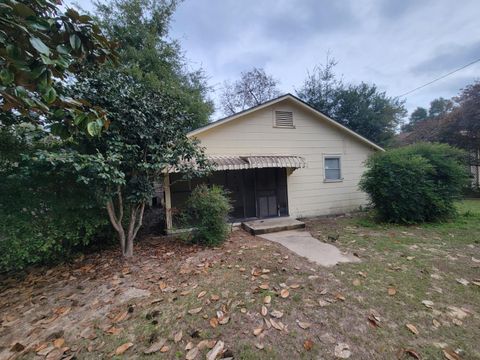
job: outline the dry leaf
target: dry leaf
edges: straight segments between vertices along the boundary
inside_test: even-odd
[[[266,284],[261,284],[259,287],[260,289],[267,290],[269,289],[269,284],[265,283]]]
[[[419,354],[415,351],[412,349],[405,349],[404,352],[406,354],[413,358],[418,360],[421,359]]]
[[[296,289],[300,287],[300,285],[298,284],[293,284],[289,286],[291,289]]]
[[[432,322],[434,326],[434,327],[438,328],[442,325],[441,324],[438,320],[434,319],[433,318]]]
[[[272,296],[268,295],[264,297],[264,303],[266,304],[270,304],[271,302],[271,297]]]
[[[197,298],[201,298],[205,296],[207,292],[205,291],[201,291],[197,296]]]
[[[194,347],[187,352],[186,356],[186,360],[193,360],[198,356],[200,352],[198,348],[196,347]]]
[[[387,292],[389,296],[393,296],[396,295],[397,291],[395,287],[391,286],[389,288],[388,286]]]
[[[211,318],[209,322],[211,327],[214,328],[216,328],[218,326],[218,322],[217,318]]]
[[[280,296],[283,298],[287,298],[289,295],[289,290],[287,289],[282,289],[280,293]]]
[[[446,348],[442,349],[445,358],[449,360],[461,360],[461,357],[453,350],[449,348]]]
[[[53,343],[54,347],[59,348],[64,347],[62,346],[66,343],[65,342],[64,338],[58,338],[53,341]]]
[[[412,324],[406,324],[406,326],[413,334],[417,335],[419,332],[417,328]]]
[[[301,328],[305,330],[305,329],[309,329],[310,328],[312,324],[308,322],[302,322],[298,320],[297,321],[296,320],[297,324],[300,328]]]
[[[221,317],[218,321],[218,322],[220,325],[224,325],[228,323],[230,318],[228,317],[230,316],[225,316]]]
[[[424,300],[423,299],[422,304],[428,308],[433,308],[434,303],[432,301],[428,300]]]
[[[310,339],[306,339],[308,340],[305,340],[303,345],[305,349],[305,350],[310,351],[313,347],[314,344],[312,340]]]
[[[197,314],[202,311],[202,307],[197,307],[199,308],[196,308],[188,310],[188,313],[191,315]]]
[[[117,335],[120,334],[123,329],[124,328],[118,328],[114,326],[111,326],[110,328],[106,330],[106,332],[113,335]]]
[[[255,343],[255,347],[258,349],[262,350],[264,349],[264,345],[261,343]]]
[[[276,310],[274,310],[270,312],[270,315],[275,318],[281,318],[283,316],[283,312]]]
[[[457,282],[465,286],[469,285],[469,281],[465,279],[461,278],[460,279],[456,279]]]
[[[162,339],[164,338],[158,340],[154,343],[147,349],[144,352],[146,355],[155,353],[161,350],[165,344],[166,343],[166,339]]]
[[[264,316],[266,316],[268,314],[268,310],[266,306],[262,305],[261,311],[261,315]]]
[[[345,298],[341,293],[337,293],[335,296],[336,299],[341,301],[345,301]]]
[[[187,351],[192,349],[193,347],[194,349],[194,345],[193,343],[189,341],[185,347],[186,352]]]
[[[120,346],[115,350],[115,355],[121,355],[135,344],[128,342]]]
[[[176,343],[180,342],[183,336],[183,335],[182,331],[180,331],[174,335],[174,342]]]
[[[354,286],[360,286],[361,284],[361,283],[360,279],[354,279],[352,283]]]
[[[271,322],[272,327],[280,331],[282,331],[284,329],[284,325],[280,321],[278,322],[274,321],[276,320],[270,319],[270,324]]]
[[[112,323],[118,323],[124,320],[125,320],[128,315],[128,311],[127,311],[120,313],[116,316],[114,318],[112,321],[114,322]]]
[[[260,335],[263,331],[263,327],[258,327],[260,328],[257,328],[253,330],[253,334],[256,336]]]
[[[210,299],[213,301],[218,301],[220,298],[220,296],[218,295],[212,295]]]
[[[169,351],[170,349],[171,348],[167,345],[164,345],[160,350],[161,353],[164,353]]]

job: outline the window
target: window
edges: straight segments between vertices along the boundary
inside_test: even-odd
[[[290,111],[275,111],[274,127],[285,128],[294,128],[293,121],[293,113]]]
[[[338,156],[327,156],[324,158],[325,180],[326,181],[338,181],[342,180],[341,173],[341,164],[340,157]]]

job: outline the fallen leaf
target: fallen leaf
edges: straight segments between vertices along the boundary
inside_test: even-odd
[[[128,342],[121,345],[115,350],[115,355],[121,355],[135,344]]]
[[[280,321],[278,322],[274,321],[276,320],[270,319],[270,322],[273,328],[275,328],[277,330],[282,331],[284,329],[284,325]]]
[[[161,353],[165,353],[169,351],[170,349],[171,348],[167,345],[164,345],[160,350]]]
[[[166,343],[166,339],[162,339],[164,338],[158,340],[154,343],[147,349],[144,352],[146,355],[155,353],[161,350],[165,344]]]
[[[182,331],[180,331],[174,335],[174,342],[176,343],[180,342],[183,336],[183,335]]]
[[[289,290],[287,289],[282,289],[280,293],[280,296],[283,298],[287,298],[289,295]]]
[[[206,356],[206,360],[214,360],[223,352],[224,346],[224,342],[220,340],[218,340],[214,347],[208,352]]]
[[[10,349],[11,352],[20,352],[24,350],[25,348],[26,347],[22,344],[18,342],[16,342]]]
[[[434,303],[432,301],[428,300],[424,300],[423,299],[422,304],[428,308],[433,308]]]
[[[313,347],[314,344],[312,340],[310,339],[306,339],[308,340],[305,340],[303,345],[305,349],[305,350],[310,351]]]
[[[453,350],[449,348],[446,348],[442,349],[444,357],[449,360],[461,360],[461,357]]]
[[[260,350],[263,350],[264,349],[264,345],[261,343],[255,343],[255,347]]]
[[[262,305],[261,311],[261,315],[264,316],[266,316],[268,314],[268,310],[266,306],[264,305]]]
[[[413,334],[417,335],[419,332],[417,328],[412,324],[406,324],[406,326]]]
[[[202,307],[197,307],[199,308],[196,308],[188,310],[188,313],[191,315],[197,314],[201,312],[202,311]]]
[[[228,317],[230,316],[225,316],[221,317],[218,321],[218,322],[220,325],[224,325],[228,323],[230,318]]]
[[[209,322],[211,327],[214,328],[216,328],[218,325],[218,319],[216,318],[211,318]]]
[[[457,281],[457,282],[465,286],[469,285],[470,282],[468,280],[461,278],[455,280]]]
[[[298,284],[293,284],[289,286],[291,289],[296,289],[300,287],[300,285]]]
[[[194,345],[193,342],[191,342],[189,341],[185,347],[186,352],[187,351],[192,349],[193,347],[194,349]]]
[[[448,309],[450,310],[448,314],[452,317],[462,320],[468,316],[468,313],[461,309],[457,307],[453,306],[449,306]]]
[[[356,286],[360,286],[361,284],[361,283],[360,279],[354,279],[352,282],[353,285]]]
[[[406,354],[413,358],[418,360],[420,359],[420,355],[415,351],[412,349],[405,349],[404,352]]]
[[[196,347],[194,347],[187,352],[186,356],[186,360],[193,360],[198,356],[200,352],[198,348]]]
[[[218,301],[220,298],[220,296],[218,295],[213,294],[212,296],[211,294],[211,300],[214,301]]]
[[[197,298],[201,298],[205,296],[207,292],[208,291],[201,291],[197,296]]]
[[[439,328],[441,325],[441,324],[438,320],[434,319],[433,318],[432,322],[435,328]]]
[[[341,301],[345,301],[345,298],[341,293],[337,293],[335,296],[336,299]]]
[[[253,330],[253,334],[256,336],[260,335],[263,331],[263,327],[258,327],[260,328],[256,328]]]
[[[125,320],[128,315],[128,311],[126,311],[121,313],[120,313],[115,316],[112,321],[114,322],[112,323],[118,323],[124,320]]]
[[[344,343],[338,343],[335,347],[334,349],[334,353],[335,357],[343,359],[346,359],[350,357],[351,356],[351,352],[349,348],[348,344]]]
[[[270,315],[275,318],[281,318],[283,316],[283,312],[276,310],[274,310],[270,312]]]
[[[264,303],[266,304],[270,304],[271,302],[271,297],[272,296],[268,295],[264,297]]]
[[[269,284],[268,284],[264,283],[266,284],[261,284],[259,287],[260,289],[267,290],[269,289]]]
[[[396,295],[397,291],[395,287],[391,286],[389,288],[388,286],[387,292],[389,296],[393,296]]]
[[[309,329],[310,328],[312,324],[308,322],[302,322],[298,320],[297,321],[296,320],[297,324],[300,328],[301,328],[305,330],[305,329]]]
[[[65,342],[64,338],[58,338],[53,341],[53,343],[54,347],[59,348],[64,347],[62,346],[66,343]]]
[[[117,335],[120,334],[123,329],[124,328],[118,328],[114,326],[112,326],[106,330],[106,332],[113,335]]]

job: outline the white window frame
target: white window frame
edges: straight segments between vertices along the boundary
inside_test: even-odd
[[[323,154],[323,175],[324,183],[332,183],[343,182],[344,178],[343,179],[342,159],[342,155],[337,153],[333,154]],[[339,179],[327,179],[326,176],[326,169],[325,165],[326,159],[338,159],[339,161],[339,167],[340,175]]]

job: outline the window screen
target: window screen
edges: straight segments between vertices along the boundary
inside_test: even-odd
[[[325,179],[328,180],[339,180],[341,179],[340,158],[338,157],[325,157]]]
[[[293,113],[288,111],[275,111],[275,127],[292,128],[293,128]]]

